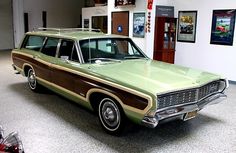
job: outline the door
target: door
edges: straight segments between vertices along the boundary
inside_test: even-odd
[[[76,77],[77,76],[64,68],[72,69],[71,68],[74,62],[78,62],[79,64],[79,60],[75,44],[76,43],[72,40],[68,40],[64,39],[60,41],[60,45],[56,61],[52,64],[52,82],[57,85],[73,92],[74,92],[75,83]]]
[[[41,51],[42,54],[36,57],[36,59],[40,61],[45,61],[43,62],[42,63],[40,67],[39,65],[40,74],[37,75],[41,75],[41,78],[50,82],[52,82],[52,63],[53,65],[56,61],[56,57],[57,47],[59,42],[59,38],[56,38],[48,37]]]
[[[11,49],[14,47],[13,44],[14,39],[13,36],[13,22],[12,5],[12,0],[0,0],[0,20],[1,18],[0,25],[0,50]]]
[[[104,33],[107,33],[107,16],[93,16],[92,19],[92,28],[95,29],[102,29],[100,30]]]
[[[127,11],[125,12],[112,12],[112,34],[116,34],[120,35],[129,36],[129,12]]]
[[[24,13],[24,27],[25,33],[29,31],[29,23],[28,20],[29,22],[28,17],[28,13]]]

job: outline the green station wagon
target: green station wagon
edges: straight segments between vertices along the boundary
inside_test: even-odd
[[[180,66],[153,60],[147,57],[131,39],[127,37],[115,35],[108,35],[96,31],[85,29],[58,29],[48,28],[26,33],[20,47],[12,51],[13,68],[28,78],[28,83],[31,90],[36,91],[40,90],[43,86],[59,94],[88,108],[97,112],[101,124],[105,131],[111,134],[120,134],[128,121],[154,128],[161,122],[176,119],[180,119],[185,121],[195,117],[199,111],[207,105],[219,102],[226,98],[224,92],[228,85],[228,81],[220,76],[215,74]]]

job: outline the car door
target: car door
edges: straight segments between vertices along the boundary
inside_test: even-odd
[[[52,82],[52,64],[55,63],[56,59],[56,55],[59,42],[59,38],[56,38],[48,37],[41,51],[41,54],[38,55],[34,58],[38,61],[39,61],[38,69],[37,71],[41,73],[35,74],[42,79],[46,80],[44,81]]]
[[[61,39],[59,44],[60,44],[57,56],[57,58],[56,62],[52,64],[52,82],[57,85],[67,90],[69,90],[73,92],[75,91],[75,80],[77,77],[77,75],[71,72],[74,68],[74,64],[76,63],[79,64],[79,60],[75,43],[73,40],[63,39]]]

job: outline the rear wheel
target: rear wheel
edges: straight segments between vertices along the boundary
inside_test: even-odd
[[[120,135],[124,128],[125,117],[123,111],[120,107],[116,102],[109,98],[106,98],[102,99],[99,105],[99,119],[103,128],[107,133],[115,135]]]
[[[40,86],[37,82],[35,73],[33,69],[31,67],[28,71],[28,77],[27,75],[28,80],[28,84],[31,90],[35,92],[38,92],[40,90]]]

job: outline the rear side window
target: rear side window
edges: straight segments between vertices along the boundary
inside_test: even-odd
[[[25,40],[21,48],[24,48],[36,51],[38,51],[42,48],[45,37],[41,36],[37,36],[29,35],[27,36],[26,36]]]
[[[57,47],[59,40],[58,38],[48,38],[45,45],[42,50],[41,52],[46,55],[55,57],[57,49]]]

